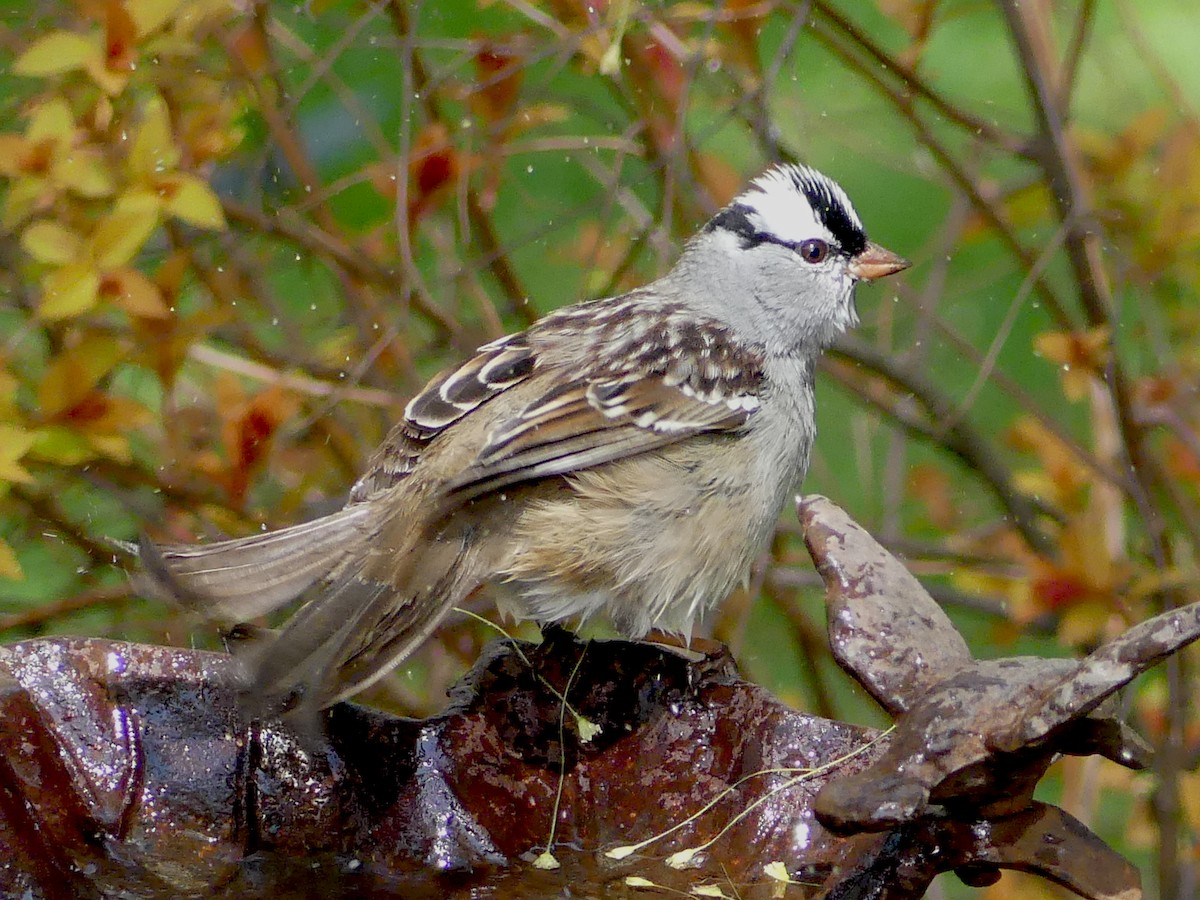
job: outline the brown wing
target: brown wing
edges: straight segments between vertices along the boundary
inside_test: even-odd
[[[513,483],[578,470],[643,453],[699,433],[739,429],[759,406],[763,359],[761,348],[737,343],[721,325],[666,310],[657,317],[655,326],[630,336],[630,329],[615,323],[599,333],[592,371],[563,373],[567,379],[492,431],[474,464],[447,485],[453,494],[469,497]]]
[[[360,502],[390,488],[412,471],[428,442],[474,410],[541,370],[562,376],[560,383],[491,432],[474,463],[446,484],[449,496],[462,500],[501,486],[594,466],[670,444],[692,434],[737,429],[757,408],[763,361],[762,347],[737,342],[720,323],[696,318],[677,306],[646,304],[635,294],[580,304],[549,315],[527,331],[483,345],[474,357],[434,378],[406,407],[404,420],[395,427],[351,492],[351,503]]]

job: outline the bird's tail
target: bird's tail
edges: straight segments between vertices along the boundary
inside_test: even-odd
[[[157,545],[143,538],[137,550],[143,570],[140,587],[155,595],[167,597],[213,621],[230,624],[245,622],[281,607],[333,572],[341,561],[360,547],[371,528],[372,510],[370,504],[357,504],[325,517],[275,531],[207,545]]]
[[[452,515],[447,519],[402,520],[398,515],[381,524],[376,537],[340,571],[338,577],[294,614],[278,637],[246,659],[252,701],[264,715],[289,710],[302,719],[371,685],[414,651],[452,610],[488,577],[504,544],[479,535],[466,517]]]

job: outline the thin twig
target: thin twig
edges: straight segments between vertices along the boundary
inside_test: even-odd
[[[844,336],[829,354],[830,358],[866,368],[906,394],[912,395],[928,413],[929,423],[914,419],[894,405],[884,410],[903,425],[950,451],[983,478],[1030,547],[1044,556],[1053,555],[1053,543],[1037,523],[1039,510],[1033,501],[1017,488],[1008,467],[1002,462],[992,445],[979,434],[966,418],[960,416],[952,400],[922,375],[856,338]],[[869,392],[862,391],[855,378],[834,366],[827,366],[835,378],[875,405],[879,405],[879,399]],[[941,423],[951,423],[945,429]]]
[[[934,157],[939,167],[950,177],[956,188],[970,200],[972,207],[996,233],[1004,247],[1016,258],[1024,271],[1032,271],[1036,258],[1021,242],[999,203],[985,195],[980,187],[980,179],[969,174],[960,162],[926,122],[909,107],[904,94],[896,90],[870,67],[863,64],[827,29],[815,29],[814,33],[818,40],[849,65],[859,76],[885,94],[914,130],[918,138]],[[1061,329],[1071,331],[1077,330],[1074,319],[1067,311],[1050,284],[1043,276],[1034,279],[1034,287],[1042,303]]]
[[[1004,131],[994,124],[972,114],[946,99],[900,59],[888,53],[848,19],[824,0],[814,0],[813,6],[816,11],[849,38],[883,69],[894,73],[906,89],[926,100],[949,121],[1017,156],[1028,157],[1030,152],[1025,139]]]
[[[197,361],[214,368],[240,375],[271,385],[278,385],[305,395],[324,398],[335,397],[339,399],[387,409],[394,409],[403,399],[388,391],[325,381],[300,373],[283,372],[261,363],[228,353],[206,344],[192,344],[188,350],[188,356]]]

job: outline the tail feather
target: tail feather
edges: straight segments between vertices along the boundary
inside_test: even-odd
[[[155,592],[166,595],[211,619],[232,623],[243,622],[272,611],[294,599],[319,580],[329,575],[346,556],[361,546],[363,537],[369,532],[372,515],[370,504],[357,504],[328,516],[277,531],[206,545],[156,545],[144,539],[138,548],[143,570]]]
[[[393,520],[354,569],[347,569],[289,620],[279,638],[261,650],[248,666],[253,701],[265,715],[287,710],[301,717],[352,695],[378,680],[420,645],[454,607],[478,585],[487,571],[486,553],[491,543],[478,541],[470,529],[452,528],[430,541],[422,528]]]

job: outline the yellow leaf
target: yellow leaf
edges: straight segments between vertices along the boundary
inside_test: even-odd
[[[107,196],[113,193],[115,186],[112,175],[98,148],[75,148],[66,153],[54,163],[51,174],[52,180],[82,197],[91,198],[98,198]]]
[[[111,213],[98,223],[89,240],[92,255],[100,269],[109,269],[125,266],[136,256],[158,225],[157,210],[147,209],[143,211]]]
[[[47,138],[59,143],[66,143],[73,139],[75,131],[75,121],[71,109],[66,100],[60,97],[55,97],[38,106],[31,114],[25,137],[30,144],[35,144]]]
[[[87,438],[88,442],[97,450],[99,454],[123,463],[128,463],[132,461],[132,456],[127,438],[123,435],[108,434],[100,435],[88,433]]]
[[[774,861],[764,865],[764,874],[768,877],[778,882],[788,883],[792,883],[791,877],[785,863],[781,861]]]
[[[35,443],[30,452],[30,456],[39,460],[63,466],[73,466],[95,458],[96,453],[89,443],[86,436],[67,426],[53,426],[37,430]]]
[[[19,464],[19,460],[28,452],[35,442],[36,434],[14,425],[0,424],[0,481],[22,483],[27,484],[33,482],[33,477]]]
[[[130,73],[128,70],[116,71],[109,67],[105,58],[101,54],[87,60],[84,67],[88,74],[97,85],[109,96],[115,96],[121,93],[128,82]]]
[[[24,575],[18,560],[10,545],[2,539],[0,539],[0,577],[16,580],[23,579]]]
[[[1200,826],[1200,773],[1194,772],[1182,772],[1180,776],[1180,797],[1184,811],[1194,833]]]
[[[196,30],[214,20],[220,21],[229,19],[237,8],[227,0],[192,0],[179,10],[176,20],[174,30],[180,37],[191,37]]]
[[[76,344],[61,351],[51,362],[38,387],[38,400],[42,415],[52,417],[79,404],[126,354],[115,337],[97,333],[87,335]]]
[[[163,320],[170,316],[170,312],[163,298],[160,288],[138,270],[131,268],[122,268],[105,274],[101,284],[101,295],[104,299],[109,300],[129,314],[138,318]]]
[[[55,320],[77,316],[91,309],[97,304],[100,278],[91,261],[62,267],[47,275],[42,282],[43,296],[37,313],[44,319]]]
[[[15,74],[36,77],[58,74],[83,68],[89,57],[98,55],[100,48],[95,36],[84,36],[64,31],[55,31],[38,40],[13,63],[12,70]]]
[[[159,29],[171,19],[183,4],[183,0],[128,0],[125,8],[136,24],[139,36],[144,36]]]
[[[720,885],[716,884],[702,884],[691,887],[691,893],[697,896],[704,897],[720,898],[720,900],[730,900],[729,895],[724,892]]]
[[[1092,645],[1103,636],[1106,622],[1114,614],[1110,605],[1098,600],[1087,600],[1068,607],[1060,617],[1057,634],[1060,641],[1065,645],[1075,647]]]
[[[0,230],[12,231],[39,206],[48,189],[41,179],[33,178],[21,178],[12,182],[4,198],[3,210],[0,214]]]
[[[71,230],[52,220],[41,220],[31,224],[23,231],[20,241],[22,248],[32,257],[41,262],[59,266],[78,261],[83,252],[83,244],[81,238]]]
[[[142,215],[157,216],[162,206],[161,198],[157,192],[144,184],[127,190],[118,198],[111,212],[115,215]]]
[[[170,214],[194,226],[214,230],[223,230],[226,226],[225,220],[220,202],[206,182],[196,176],[185,173],[176,173],[170,180],[170,187],[164,191],[164,207]]]
[[[200,45],[194,38],[180,35],[170,30],[150,38],[144,45],[145,56],[153,56],[162,59],[183,59],[197,56],[201,49]]]
[[[173,170],[179,163],[179,149],[174,145],[168,109],[160,96],[154,96],[145,105],[142,121],[134,138],[128,157],[128,167],[131,174],[136,177],[146,178]]]

